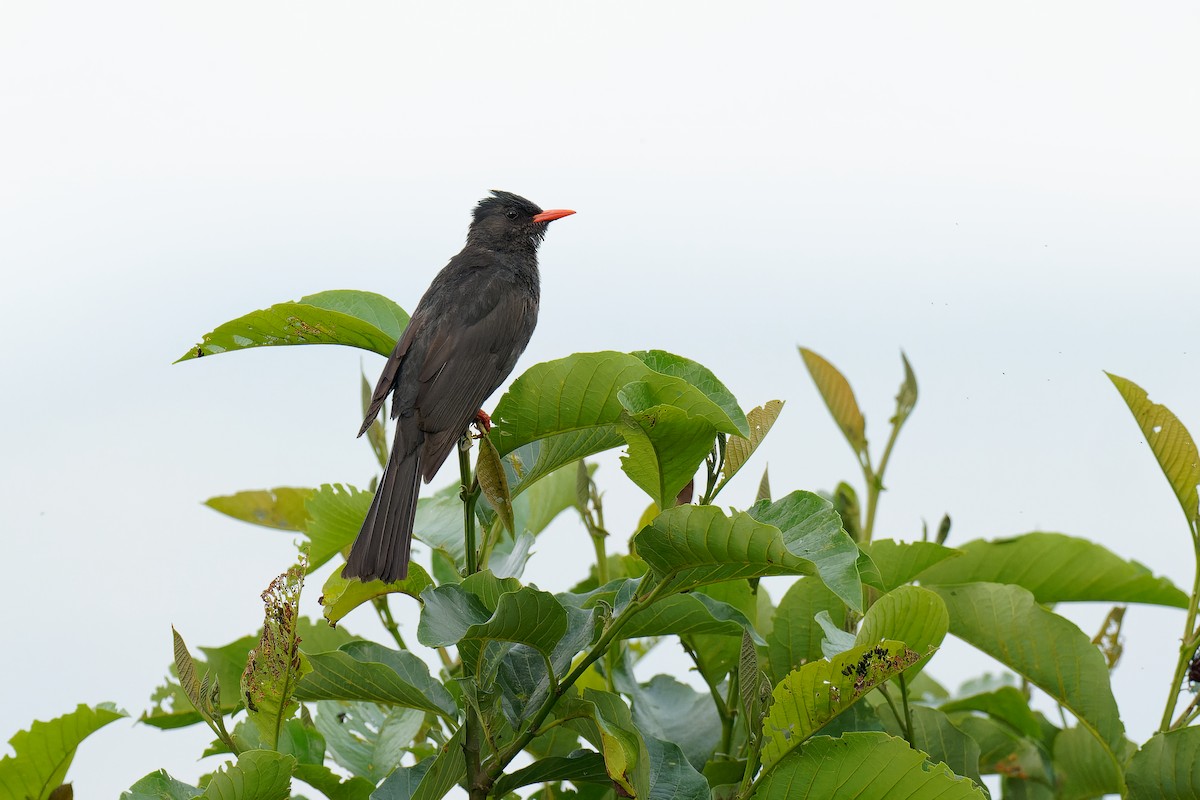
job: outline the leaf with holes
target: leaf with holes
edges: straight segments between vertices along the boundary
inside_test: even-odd
[[[91,734],[114,721],[128,715],[111,704],[105,703],[94,708],[81,704],[72,712],[48,721],[34,721],[27,731],[19,731],[9,741],[16,755],[0,758],[0,795],[15,798],[45,798],[62,783],[81,742]]]
[[[764,770],[769,770],[785,756],[796,749],[831,720],[877,686],[898,674],[916,662],[922,655],[906,647],[903,642],[885,641],[877,644],[853,648],[828,660],[822,660],[806,664],[790,674],[775,687],[771,706],[762,726],[763,744],[761,756]]]

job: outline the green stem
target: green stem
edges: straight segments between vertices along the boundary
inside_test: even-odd
[[[900,424],[893,423],[889,437],[880,460],[878,469],[874,470],[871,465],[869,454],[864,454],[863,470],[867,485],[867,498],[866,519],[863,529],[863,538],[865,543],[871,543],[874,525],[880,495],[883,490],[883,480],[900,428]]]
[[[738,695],[738,673],[734,671],[729,674],[727,693],[725,701],[725,714],[723,718],[722,745],[722,752],[732,757],[734,726],[736,714],[736,699]]]
[[[621,614],[614,618],[600,638],[589,650],[587,654],[551,692],[536,713],[530,718],[507,748],[493,759],[487,769],[485,784],[489,791],[509,763],[520,754],[534,737],[557,702],[579,679],[594,662],[602,657],[627,622],[639,612],[656,601],[666,584],[660,582],[645,597],[633,599]]]
[[[386,595],[373,599],[373,603],[382,623],[385,628],[391,635],[401,651],[408,649],[400,633],[398,625],[394,618]]]
[[[469,435],[463,435],[458,444],[461,488],[460,496],[463,502],[464,510],[464,536],[466,548],[466,566],[468,574],[473,574],[478,571],[478,554],[476,546],[474,511],[478,493],[471,480],[472,475],[470,462],[469,451],[471,445]]]
[[[886,685],[888,684],[884,683],[877,687],[882,695],[885,699],[895,718],[898,726],[903,729],[905,726],[904,720],[891,697]]]
[[[906,736],[905,737],[911,746],[916,747],[914,740],[913,725],[911,708],[908,697],[908,691],[906,679],[903,673],[899,673],[898,680],[901,692],[901,699],[903,707],[905,719],[904,723]]]
[[[1195,656],[1199,637],[1195,628],[1198,608],[1200,601],[1200,544],[1193,547],[1197,557],[1192,589],[1185,624],[1185,629],[1180,648],[1167,702],[1163,713],[1158,732],[1166,732],[1172,728],[1171,721],[1184,678],[1191,660]],[[1194,546],[1196,544],[1195,531],[1193,531]]]

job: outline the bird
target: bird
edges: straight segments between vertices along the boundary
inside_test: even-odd
[[[494,190],[475,206],[464,246],[435,277],[423,295],[378,379],[359,436],[369,430],[387,396],[392,396],[392,418],[396,420],[394,442],[368,512],[341,573],[345,579],[397,581],[407,577],[413,528],[421,478],[428,484],[474,420],[485,433],[491,422],[480,406],[509,375],[532,337],[538,314],[541,288],[536,253],[551,221],[576,213],[566,209],[543,210],[529,200],[507,191]]]

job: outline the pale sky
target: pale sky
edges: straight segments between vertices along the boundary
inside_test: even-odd
[[[209,496],[254,488],[369,482],[374,462],[357,431],[359,363],[373,379],[383,359],[341,348],[276,348],[170,365],[201,334],[244,312],[330,288],[380,291],[411,311],[433,274],[461,247],[471,206],[494,187],[580,213],[553,226],[544,248],[541,323],[518,369],[580,350],[664,348],[706,363],[748,408],[775,397],[788,401],[776,430],[723,501],[745,505],[767,460],[776,493],[858,479],[855,463],[804,372],[795,346],[810,346],[841,368],[859,394],[874,447],[883,445],[905,350],[920,381],[921,399],[894,455],[877,535],[911,539],[948,511],[955,519],[950,544],[1046,529],[1090,538],[1189,587],[1193,563],[1181,512],[1104,369],[1134,379],[1200,434],[1200,83],[1200,15],[1193,3],[723,3],[231,3],[117,2],[6,3],[0,11],[0,317],[6,330],[0,350],[0,484],[9,630],[0,701],[0,739],[82,703],[111,700],[138,716],[171,660],[171,624],[193,645],[221,645],[257,628],[261,589],[293,559],[292,537],[227,520],[199,504]],[[70,774],[81,797],[111,797],[160,766],[188,781],[216,765],[197,761],[206,730],[167,732],[119,721],[83,743]],[[1129,736],[1143,742],[1161,715],[1183,612],[1134,607],[1126,617],[1126,655],[1113,680]],[[560,523],[541,537],[525,579],[561,591],[586,571],[583,529]],[[629,535],[646,500],[608,456],[599,471],[613,530]],[[947,645],[930,672],[951,686],[989,666],[964,646]],[[1091,635],[1107,608],[1065,609]],[[682,673],[679,657],[665,648],[645,668]],[[371,636],[381,632],[360,612],[345,627]],[[324,570],[310,582],[304,603],[313,616]]]

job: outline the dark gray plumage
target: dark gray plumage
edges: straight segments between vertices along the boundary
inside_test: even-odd
[[[530,201],[508,192],[495,191],[476,206],[465,246],[431,282],[383,370],[359,435],[368,429],[388,395],[392,394],[392,416],[396,421],[395,441],[372,503],[342,573],[343,577],[390,582],[406,577],[420,479],[431,480],[479,412],[480,407],[511,372],[530,339],[536,323],[539,301],[539,277],[536,252],[550,221],[574,213],[567,210],[544,211]]]

